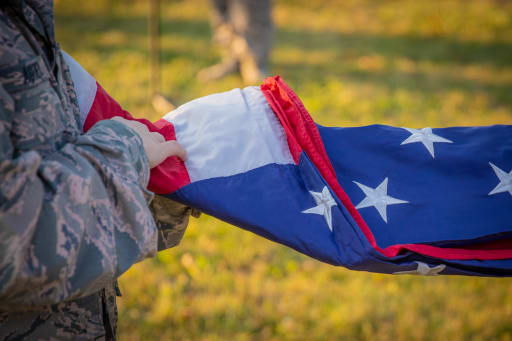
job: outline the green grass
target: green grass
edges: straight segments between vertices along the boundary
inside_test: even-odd
[[[323,264],[237,228],[203,215],[199,220],[193,220],[180,246],[134,266],[121,277],[120,283],[124,296],[120,301],[120,340],[177,339],[184,340],[512,340],[512,283],[507,279],[449,277],[423,278],[359,273]],[[505,1],[482,1],[447,0],[441,1],[281,0],[276,2],[273,13],[277,28],[275,45],[271,59],[271,71],[282,76],[300,96],[315,120],[324,125],[359,125],[379,123],[410,127],[465,125],[510,124],[512,117],[512,3]],[[83,3],[58,1],[56,5],[57,35],[62,47],[76,57],[126,109],[136,115],[156,119],[163,114],[152,111],[149,102],[149,79],[146,1],[93,1]],[[206,0],[164,1],[162,11],[163,91],[179,104],[207,94],[244,86],[238,76],[230,76],[220,81],[202,84],[194,78],[198,70],[219,60],[219,52],[211,47]]]

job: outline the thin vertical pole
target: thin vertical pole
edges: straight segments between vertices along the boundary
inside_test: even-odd
[[[161,92],[160,89],[161,85],[160,62],[160,0],[149,0],[150,6],[148,27],[149,33],[150,61],[150,70],[151,74],[150,81],[150,85],[151,97],[153,97]]]

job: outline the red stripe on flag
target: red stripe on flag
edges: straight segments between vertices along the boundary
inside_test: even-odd
[[[172,140],[176,140],[176,138],[173,125],[165,120],[160,120],[154,123],[144,119],[136,119],[128,112],[123,109],[97,82],[97,91],[93,103],[84,123],[84,132],[88,131],[93,125],[99,121],[112,118],[112,117],[119,116],[129,120],[134,120],[146,125],[151,132],[157,132],[164,136],[166,141]],[[177,157],[169,157],[156,167],[151,169],[150,178],[148,188],[151,191],[158,194],[169,194],[190,183],[190,179],[183,161]]]

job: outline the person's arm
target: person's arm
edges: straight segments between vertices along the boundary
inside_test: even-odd
[[[163,138],[172,148],[175,141],[174,130],[170,124],[163,120],[153,123],[145,119],[136,119],[117,102],[71,55],[61,50],[63,58],[67,65],[65,72],[68,72],[73,81],[81,114],[81,125],[85,133],[98,122],[111,118],[119,119],[126,124],[142,124],[150,131],[154,133],[160,133]],[[149,205],[158,229],[158,250],[163,250],[175,246],[181,241],[189,221],[189,216],[200,217],[198,211],[160,195],[156,195]],[[164,194],[189,180],[183,162],[174,156],[166,159],[156,167],[152,168],[147,189],[158,194]],[[176,153],[177,156],[186,152],[182,151]]]
[[[149,162],[144,149],[141,137],[125,124],[111,120],[99,122],[87,132],[49,156],[44,157],[36,151],[19,153],[13,147],[10,136],[14,112],[14,101],[0,85],[0,308],[23,309],[87,295],[100,289],[120,275],[134,263],[155,254],[157,249],[157,230],[148,206],[153,194],[146,190],[149,174]]]

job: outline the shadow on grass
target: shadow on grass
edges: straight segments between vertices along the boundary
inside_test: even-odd
[[[132,50],[135,52],[146,54],[148,53],[148,43],[140,44],[140,39],[148,39],[148,17],[141,15],[128,17],[115,15],[99,15],[92,17],[85,18],[76,14],[61,14],[57,19],[57,26],[67,28],[61,31],[63,36],[58,38],[66,41],[66,46],[71,50],[80,50],[84,49],[91,50],[104,54],[109,54],[114,53],[120,50]],[[179,36],[186,39],[204,41],[205,46],[209,45],[210,37],[210,27],[207,21],[181,20],[175,20],[163,19],[161,22],[161,37],[171,36]],[[113,31],[119,32],[131,38],[127,42],[119,43],[105,44],[99,39],[88,39],[86,45],[81,37],[93,37]],[[161,47],[163,60],[170,59],[178,56],[187,57],[191,59],[197,59],[202,56],[195,54],[191,54],[186,51],[177,51],[162,45]]]
[[[473,63],[488,64],[497,67],[512,66],[512,43],[496,41],[487,42],[463,41],[448,37],[425,37],[413,35],[399,35],[395,36],[364,33],[342,33],[325,31],[315,32],[304,30],[290,30],[285,27],[280,27],[277,32],[277,38],[276,47],[291,47],[305,50],[335,50],[349,57],[356,57],[375,54],[390,58],[402,57],[417,61],[429,60],[438,63],[445,62],[463,64]],[[75,38],[74,42],[78,44],[81,33],[102,33],[112,30],[118,30],[128,35],[137,36],[147,36],[148,17],[141,15],[124,16],[113,14],[97,15],[85,18],[78,14],[63,13],[57,17],[57,25],[64,27],[72,32]],[[207,20],[195,20],[169,19],[163,18],[161,21],[162,35],[177,35],[191,39],[209,42],[210,32],[210,27]]]
[[[314,32],[301,30],[288,30],[282,27],[278,33],[278,47],[291,47],[306,50],[333,50],[349,57],[357,57],[375,54],[388,58],[404,57],[414,61],[431,61],[437,63],[449,63],[466,64],[475,63],[491,65],[497,67],[512,66],[512,43],[494,41],[494,42],[463,41],[447,37],[426,37],[411,35],[399,35],[395,36],[363,33]]]
[[[510,94],[512,90],[512,82],[497,84],[482,81],[466,80],[461,78],[448,75],[442,75],[417,72],[413,73],[406,73],[394,70],[390,71],[368,71],[351,68],[335,68],[333,64],[331,69],[329,65],[321,66],[314,66],[297,63],[275,64],[276,69],[290,84],[299,84],[307,79],[311,82],[321,82],[327,75],[351,82],[358,83],[374,84],[392,90],[396,90],[405,89],[423,93],[426,96],[431,96],[444,92],[457,90],[466,93],[473,94],[485,92],[494,106],[512,106],[512,98]]]
[[[452,75],[416,72],[408,73],[390,69],[375,71],[365,71],[354,66],[354,61],[363,56],[377,55],[389,60],[404,58],[414,61],[429,61],[436,64],[464,65],[475,64],[486,67],[503,68],[512,68],[512,59],[510,55],[512,44],[504,42],[468,42],[446,37],[395,36],[361,33],[314,32],[302,30],[291,30],[281,27],[277,33],[274,49],[291,48],[304,52],[304,59],[310,51],[330,51],[339,58],[324,64],[312,64],[305,60],[303,64],[277,61],[272,68],[280,73],[292,84],[303,82],[322,82],[328,75],[355,82],[372,83],[395,90],[402,88],[432,94],[450,90],[459,90],[467,93],[486,92],[494,105],[512,105],[512,82],[504,82],[500,84],[487,82],[483,80],[470,80]],[[147,17],[142,15],[126,17],[110,14],[84,18],[76,14],[62,14],[57,21],[58,25],[66,28],[66,45],[76,50],[86,49],[96,51],[104,55],[130,50],[147,55],[147,44],[141,44],[139,38],[147,38]],[[179,37],[204,44],[206,51],[210,47],[210,28],[207,20],[162,19],[162,37],[168,39]],[[194,60],[198,65],[205,66],[212,62],[212,56],[198,53],[197,49],[178,49],[162,45],[161,57],[164,63],[175,58],[183,58]],[[98,39],[89,39],[85,45],[76,37],[102,34],[111,31],[118,31],[135,39],[130,39],[125,43],[104,44]]]
[[[71,14],[67,13],[63,13],[58,16],[56,24],[72,30],[78,33],[82,32],[91,33],[103,33],[107,31],[115,29],[120,30],[124,33],[135,36],[146,36],[148,33],[148,18],[143,15],[138,15],[124,16],[113,14],[97,15],[85,18],[81,15],[75,13]],[[161,30],[162,36],[168,34],[179,34],[194,39],[198,39],[205,40],[209,39],[210,27],[207,20],[195,20],[169,19],[161,18]]]
[[[512,69],[512,59],[510,55],[512,44],[501,42],[467,42],[446,38],[429,38],[414,36],[392,36],[355,33],[351,34],[343,34],[332,32],[293,31],[282,28],[278,33],[277,48],[291,48],[306,51],[330,51],[335,58],[327,63],[319,64],[306,60],[302,63],[278,62],[272,66],[293,85],[304,81],[321,82],[328,76],[352,82],[374,84],[393,90],[404,89],[412,90],[429,95],[456,90],[467,93],[485,92],[494,106],[512,106],[512,82],[493,83],[485,80],[469,79],[452,74],[420,72],[404,72],[389,67],[378,70],[362,70],[355,65],[358,58],[365,56],[377,55],[386,59],[385,63],[400,58],[406,58],[413,61],[428,61],[434,64],[465,65],[474,64],[484,67],[493,67],[497,69]]]

